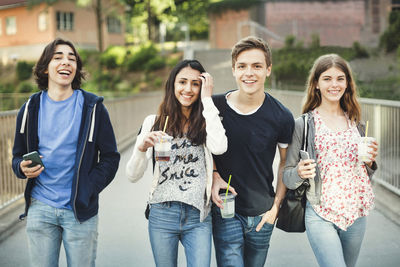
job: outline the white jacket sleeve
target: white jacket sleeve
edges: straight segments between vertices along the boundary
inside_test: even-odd
[[[223,154],[227,149],[227,138],[225,134],[225,130],[221,122],[218,109],[215,106],[211,97],[206,97],[202,99],[203,107],[204,109],[202,113],[205,119],[206,123],[206,146],[213,154],[218,155]]]
[[[152,158],[153,148],[148,148],[146,152],[142,152],[137,148],[143,141],[144,137],[149,133],[154,123],[155,119],[155,115],[151,115],[146,117],[144,121],[139,135],[137,136],[135,146],[134,144],[133,152],[126,166],[126,175],[128,176],[128,180],[132,182],[136,182],[143,177],[143,175],[147,168],[148,161]]]

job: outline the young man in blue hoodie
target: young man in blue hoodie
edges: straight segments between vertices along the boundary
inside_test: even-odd
[[[114,134],[108,113],[103,103],[103,98],[80,89],[81,81],[83,77],[82,62],[72,42],[57,39],[46,46],[34,70],[36,81],[41,91],[35,94],[22,106],[17,117],[16,130],[13,152],[12,167],[18,178],[27,179],[25,194],[26,208],[22,218],[27,216],[27,232],[32,266],[44,267],[58,266],[60,247],[62,241],[65,248],[68,266],[95,266],[97,244],[98,204],[99,193],[112,181],[117,171],[120,158],[117,148]],[[44,167],[40,165],[29,167],[31,160],[23,160],[23,155],[36,150],[41,156]]]

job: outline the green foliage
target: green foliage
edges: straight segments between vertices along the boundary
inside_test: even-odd
[[[136,71],[143,70],[145,64],[158,55],[158,52],[156,48],[153,44],[149,44],[151,45],[145,45],[140,47],[139,51],[133,54],[127,54],[126,63],[126,64],[128,71]]]
[[[400,78],[392,76],[393,77],[389,77],[366,82],[361,81],[357,81],[358,88],[358,92],[361,97],[372,98],[383,99],[396,100],[400,100]]]
[[[0,82],[0,93],[14,93],[15,87],[16,86],[14,86],[10,83],[1,84]]]
[[[397,57],[398,67],[400,70],[400,45],[397,49]]]
[[[285,39],[285,43],[284,47],[287,48],[293,48],[295,46],[296,38],[294,35],[288,35],[288,37],[287,35]]]
[[[28,81],[24,81],[20,83],[19,84],[17,88],[17,92],[22,93],[28,93],[35,92],[37,89],[37,87],[30,82]]]
[[[103,67],[104,66],[109,69],[116,69],[114,68],[118,67],[117,60],[116,56],[111,54],[105,53],[103,53],[100,58],[100,63]]]
[[[34,64],[29,62],[23,61],[18,61],[17,64],[16,69],[17,73],[17,77],[19,81],[23,81],[29,79],[32,75],[32,71]]]
[[[90,87],[95,91],[100,91],[98,92],[105,91],[116,91],[117,89],[117,84],[122,81],[121,80],[121,76],[109,71],[105,70],[102,70],[95,73],[94,74],[93,84],[88,86]]]
[[[209,12],[217,14],[220,14],[224,12],[228,9],[239,11],[244,9],[248,9],[254,6],[266,2],[262,0],[245,0],[247,1],[239,0],[223,0],[221,1],[215,2],[210,4],[209,8]]]
[[[98,57],[100,53],[96,50],[79,49],[78,47],[78,53],[82,61],[84,66],[86,66],[91,58]]]
[[[274,77],[278,83],[285,84],[291,84],[304,85],[308,76],[310,70],[315,60],[322,55],[332,53],[338,54],[348,61],[357,57],[356,53],[353,48],[333,47],[312,47],[304,48],[296,44],[295,40],[290,40],[289,45],[287,43],[283,49],[273,51],[273,66],[272,70]]]
[[[365,47],[361,46],[359,42],[354,42],[352,46],[353,49],[355,54],[355,58],[368,58],[369,56],[369,54]]]
[[[380,47],[384,48],[386,52],[390,52],[394,51],[399,47],[400,43],[400,11],[396,10],[398,11],[391,11],[390,15],[389,16],[389,26],[381,36],[380,39]]]
[[[148,61],[145,65],[145,70],[148,71],[152,71],[164,68],[166,66],[166,62],[165,58],[164,58],[160,56],[156,56]]]
[[[313,34],[312,33],[311,38],[310,48],[314,49],[318,49],[320,46],[320,38],[318,34]]]

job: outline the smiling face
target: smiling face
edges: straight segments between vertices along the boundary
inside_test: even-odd
[[[200,75],[200,71],[192,69],[191,67],[185,67],[178,73],[175,79],[174,86],[175,97],[181,105],[182,111],[185,114],[191,110],[192,105],[199,97],[201,86],[201,81],[199,77]]]
[[[271,71],[271,66],[267,67],[267,65],[264,53],[259,49],[252,49],[243,51],[239,54],[232,70],[237,84],[240,90],[247,94],[251,95],[255,93],[264,92],[264,85],[266,78],[270,75]]]
[[[334,67],[331,67],[320,75],[317,85],[317,90],[320,90],[321,94],[322,101],[335,102],[339,102],[345,92],[347,86],[347,82],[345,73],[338,68]]]
[[[76,73],[77,68],[76,57],[74,53],[72,48],[68,45],[57,45],[52,58],[48,65],[47,71],[48,75],[48,87],[49,89],[53,88],[72,89],[71,85]]]

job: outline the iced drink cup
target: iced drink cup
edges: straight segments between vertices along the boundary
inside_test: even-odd
[[[155,144],[155,148],[154,146],[155,152],[155,157],[156,161],[168,161],[170,160],[171,146],[172,137],[167,135],[161,137],[160,136],[158,140]]]
[[[373,137],[361,137],[358,146],[358,156],[360,161],[367,162],[367,163],[371,161],[370,159],[371,155],[369,152],[373,149],[369,147],[375,140]]]
[[[223,202],[222,205],[223,205],[223,209],[220,209],[222,218],[230,218],[234,217],[235,211],[235,195],[229,192],[227,196],[223,193],[219,194],[219,195]],[[226,202],[225,200],[226,198]]]

